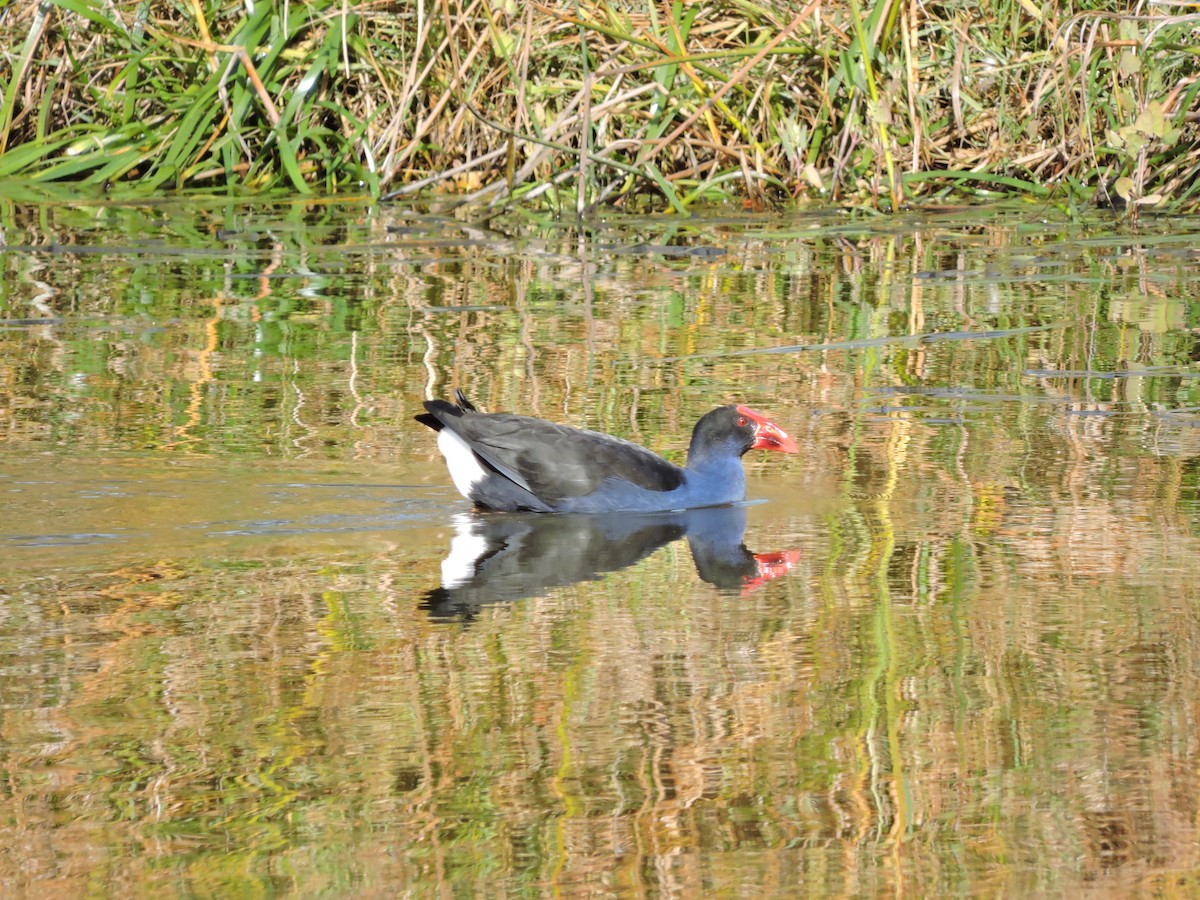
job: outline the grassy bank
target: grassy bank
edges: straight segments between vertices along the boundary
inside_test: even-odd
[[[1129,11],[1017,0],[983,8],[970,2],[779,3],[768,6],[736,0],[672,4],[638,0],[542,4],[495,0],[407,0],[400,2],[237,3],[214,0],[112,4],[91,0],[17,0],[0,11],[0,178],[83,181],[113,190],[220,188],[362,191],[389,198],[440,190],[474,205],[537,204],[579,213],[607,205],[686,209],[700,202],[737,200],[755,207],[809,199],[882,208],[983,192],[1048,197],[1059,203],[1193,209],[1200,207],[1200,17],[1195,4],[1160,2]]]

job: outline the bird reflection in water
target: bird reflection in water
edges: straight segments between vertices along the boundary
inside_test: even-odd
[[[558,515],[469,513],[455,517],[456,534],[442,566],[442,585],[426,594],[420,606],[436,619],[472,619],[480,607],[540,595],[553,588],[600,578],[603,574],[627,568],[668,544],[685,536],[699,577],[724,591],[748,592],[785,573],[800,560],[798,550],[754,554],[745,547],[746,511],[744,506],[724,506],[657,514]]]

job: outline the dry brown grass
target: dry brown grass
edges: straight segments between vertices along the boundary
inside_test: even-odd
[[[780,3],[765,7],[736,0],[671,4],[598,2],[520,4],[483,0],[256,5],[254,12],[209,0],[135,7],[66,0],[24,2],[12,4],[0,20],[0,68],[7,86],[0,115],[0,175],[157,189],[232,185],[371,192],[391,199],[433,190],[455,194],[466,205],[532,203],[583,213],[606,204],[667,205],[681,212],[700,201],[738,199],[754,207],[798,198],[890,208],[964,191],[1055,195],[1070,205],[1095,197],[1109,204],[1200,203],[1200,125],[1197,113],[1200,13],[1184,4],[1158,3],[1128,12],[1040,7],[1030,0],[981,10],[965,2],[926,4],[903,0],[860,10],[859,3]]]

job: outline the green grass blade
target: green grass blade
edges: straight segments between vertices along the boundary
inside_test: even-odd
[[[646,172],[655,183],[664,197],[675,211],[680,214],[687,214],[687,208],[678,195],[673,186],[663,175],[657,166],[652,163],[646,163],[645,168]]]

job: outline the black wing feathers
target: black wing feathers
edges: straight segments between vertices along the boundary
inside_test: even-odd
[[[454,394],[455,400],[459,409],[463,411],[472,412],[477,412],[476,408],[467,398],[464,392],[460,389],[455,389]]]
[[[429,401],[424,404],[428,413],[415,418],[435,430],[446,426],[463,438],[488,466],[550,505],[566,498],[584,496],[595,492],[608,479],[622,480],[651,491],[668,491],[682,485],[684,471],[643,447],[611,436],[519,415],[478,413],[461,391],[455,391],[456,406],[444,401]]]

